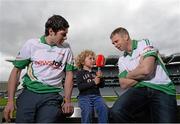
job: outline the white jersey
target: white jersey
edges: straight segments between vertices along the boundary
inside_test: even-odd
[[[157,65],[156,69],[154,73],[150,79],[144,80],[140,82],[135,85],[137,87],[141,87],[145,86],[149,87],[166,92],[167,93],[173,95],[175,94],[175,88],[168,75],[168,73],[158,53],[157,49],[155,49],[151,43],[146,39],[140,41],[132,40],[132,52],[133,53],[129,54],[125,52],[124,55],[125,56],[120,57],[118,62],[119,72],[119,78],[125,78],[128,72],[133,70],[138,66],[140,62],[140,58],[143,56],[144,57],[152,56],[156,57],[156,65]]]
[[[41,93],[52,92],[58,92],[62,90],[62,81],[65,76],[65,71],[71,71],[74,69],[73,62],[73,55],[71,50],[68,44],[64,43],[58,46],[51,46],[47,44],[46,45],[45,37],[43,36],[39,39],[31,39],[27,41],[21,49],[14,62],[14,66],[22,69],[26,67],[27,65],[27,73],[23,78],[23,85],[29,89],[35,92]]]

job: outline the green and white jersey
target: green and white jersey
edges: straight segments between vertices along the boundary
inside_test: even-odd
[[[166,93],[171,95],[175,95],[176,93],[174,85],[170,79],[168,75],[168,73],[162,60],[159,54],[158,53],[157,49],[155,49],[149,40],[146,39],[138,41],[136,40],[132,40],[132,50],[131,54],[129,54],[126,52],[125,51],[123,56],[119,58],[118,64],[119,70],[119,78],[125,78],[128,73],[128,72],[133,70],[139,65],[141,56],[142,56],[145,58],[151,56],[157,57],[156,58],[156,64],[157,66],[155,71],[154,74],[152,74],[151,78],[146,80],[141,81],[134,86],[137,87],[145,87],[145,86],[162,91]]]
[[[69,45],[66,43],[64,43],[58,46],[51,46],[47,44],[46,45],[45,37],[43,36],[39,39],[31,39],[26,42],[19,52],[17,56],[15,61],[13,62],[14,66],[18,68],[23,69],[27,66],[27,72],[23,77],[23,86],[27,87],[30,90],[39,93],[59,92],[62,91],[63,87],[62,85],[62,81],[65,76],[65,71],[72,71],[74,70],[74,66],[73,55]]]

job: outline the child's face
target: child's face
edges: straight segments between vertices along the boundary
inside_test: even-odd
[[[87,56],[85,59],[84,66],[90,69],[95,65],[95,57],[91,55]]]

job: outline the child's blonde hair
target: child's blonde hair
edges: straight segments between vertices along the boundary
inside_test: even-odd
[[[91,50],[85,50],[83,51],[76,57],[75,62],[78,69],[82,69],[84,64],[85,58],[89,56],[90,55],[94,56],[95,57],[96,56],[94,52]]]

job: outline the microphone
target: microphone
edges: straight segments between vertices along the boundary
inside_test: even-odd
[[[102,54],[98,54],[96,60],[96,66],[98,67],[98,71],[102,70],[101,69],[101,66],[102,68],[105,64],[105,58]]]

